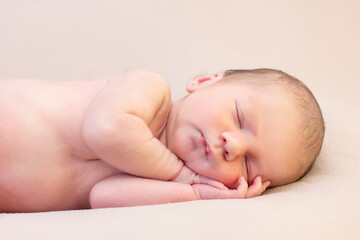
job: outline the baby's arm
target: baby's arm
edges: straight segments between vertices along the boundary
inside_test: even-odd
[[[86,143],[90,148],[99,158],[122,171],[139,176],[163,180],[169,180],[178,175],[184,163],[173,154],[154,136],[160,133],[151,131],[161,131],[166,121],[171,102],[169,88],[166,81],[160,74],[150,71],[141,70],[139,71],[128,71],[119,76],[109,78],[107,85],[99,92],[90,105],[85,116],[82,130],[84,139]]]
[[[135,206],[159,204],[196,200],[196,195],[191,185],[182,183],[143,178],[126,174],[117,174],[101,181],[94,186],[90,194],[90,203],[92,208],[122,207]]]
[[[147,205],[189,201],[205,199],[237,199],[254,197],[260,195],[266,188],[269,184],[269,182],[262,183],[260,177],[257,177],[252,185],[248,188],[247,183],[243,177],[239,179],[239,187],[236,189],[228,189],[222,184],[213,180],[203,177],[199,177],[191,173],[192,177],[183,179],[180,181],[190,181],[191,184],[181,182],[165,181],[143,178],[125,174],[119,174],[108,178],[96,184],[91,191],[90,198],[91,208],[121,207]]]

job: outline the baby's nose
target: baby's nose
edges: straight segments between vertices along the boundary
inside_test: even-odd
[[[223,132],[221,135],[221,139],[223,143],[224,157],[225,159],[229,161],[234,160],[238,158],[242,158],[243,157],[245,153],[247,148],[247,144],[243,137],[239,134],[234,133],[230,132]]]

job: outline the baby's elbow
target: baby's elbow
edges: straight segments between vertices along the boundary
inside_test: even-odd
[[[92,209],[102,208],[119,207],[118,205],[116,206],[112,197],[111,194],[112,191],[109,191],[104,184],[100,182],[100,183],[97,184],[91,189],[89,197],[89,202]]]
[[[92,189],[89,196],[89,200],[91,208],[95,209],[98,208],[102,208],[104,207],[104,203],[103,199],[104,199],[102,195],[104,194],[98,190],[95,185]]]

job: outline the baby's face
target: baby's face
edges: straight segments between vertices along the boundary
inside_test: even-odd
[[[254,86],[236,82],[228,82],[214,81],[215,83],[208,85],[204,81],[198,84],[187,97],[175,102],[171,111],[167,128],[168,148],[184,161],[187,166],[197,173],[222,182],[229,187],[237,187],[239,177],[244,176],[250,185],[256,176],[262,176],[263,181],[269,180],[272,186],[282,185],[296,180],[296,173],[299,166],[298,138],[299,140],[298,117],[290,98],[279,86],[270,86],[255,90]]]

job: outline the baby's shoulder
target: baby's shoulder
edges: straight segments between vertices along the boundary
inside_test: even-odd
[[[148,86],[146,87],[156,88],[163,91],[168,91],[170,90],[169,85],[165,77],[160,73],[152,70],[141,69],[139,70],[129,70],[125,71],[121,74],[121,78],[122,78],[126,81],[130,81],[134,83],[136,83],[143,87]]]
[[[125,95],[138,96],[136,97],[139,101],[143,101],[148,104],[157,106],[161,108],[166,108],[170,107],[171,101],[171,96],[169,84],[164,76],[158,72],[151,70],[139,69],[141,70],[128,70],[121,73],[115,81],[118,81],[122,89],[121,92]]]

